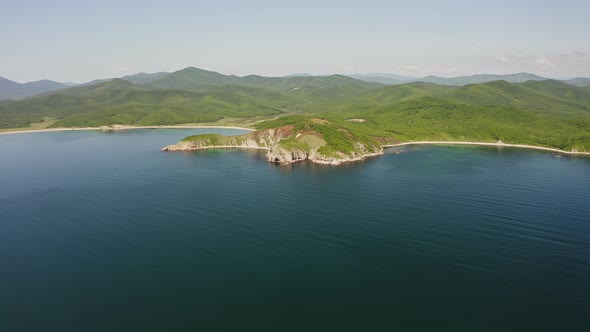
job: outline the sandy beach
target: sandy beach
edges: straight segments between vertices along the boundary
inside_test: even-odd
[[[387,145],[383,145],[382,148],[392,147],[396,147],[408,145],[438,145],[442,144],[449,145],[476,145],[483,146],[506,147],[542,150],[564,154],[577,155],[590,155],[590,152],[565,151],[563,150],[553,148],[537,146],[518,144],[496,143],[475,142],[461,141],[415,141],[411,142],[406,142],[397,144]]]
[[[188,125],[171,125],[169,126],[119,126],[109,127],[105,126],[101,127],[93,127],[71,128],[54,128],[34,130],[24,130],[14,131],[0,132],[0,135],[15,134],[25,133],[44,132],[74,131],[118,131],[138,129],[209,129],[237,129],[241,130],[254,131],[254,129],[248,128],[239,127],[231,126],[202,126],[194,125],[196,126]]]

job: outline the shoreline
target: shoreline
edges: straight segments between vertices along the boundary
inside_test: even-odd
[[[27,133],[46,132],[79,131],[121,131],[139,129],[230,129],[243,130],[252,132],[256,129],[233,126],[216,126],[194,125],[168,125],[146,126],[140,126],[114,125],[116,126],[88,127],[56,128],[10,131],[0,132],[0,135],[21,134]],[[382,145],[381,148],[387,148],[404,146],[409,145],[470,145],[479,146],[502,147],[506,147],[539,150],[570,155],[581,155],[590,156],[590,152],[568,151],[547,147],[522,144],[497,143],[485,142],[459,141],[411,141],[395,144]],[[246,148],[244,147],[235,147],[218,146],[209,148]],[[255,148],[258,149],[269,149],[267,148]]]
[[[521,144],[495,143],[480,142],[458,141],[413,141],[411,142],[405,142],[396,144],[386,145],[380,146],[383,148],[396,147],[410,145],[472,145],[481,146],[504,147],[508,147],[526,149],[530,149],[546,151],[558,153],[562,154],[577,155],[590,155],[590,152],[584,152],[566,151],[554,148]]]
[[[218,146],[212,146],[196,147],[184,149],[172,150],[168,150],[169,146],[160,149],[160,151],[167,152],[185,152],[196,151],[212,149],[245,149],[266,150],[270,150],[270,148],[268,147],[240,146],[220,145]],[[175,145],[170,145],[173,146]]]
[[[24,133],[47,132],[74,131],[120,131],[138,129],[233,129],[251,131],[255,131],[255,129],[241,127],[231,126],[214,126],[192,125],[163,125],[159,126],[133,126],[111,127],[104,126],[102,127],[88,127],[56,128],[51,128],[34,130],[23,130],[0,132],[0,135],[17,134]]]
[[[268,161],[276,164],[287,165],[298,163],[306,160],[316,164],[336,166],[343,163],[364,161],[365,159],[383,155],[383,151],[365,154],[346,159],[347,158],[339,159],[317,159],[307,154],[306,158],[294,159],[286,163],[274,161],[270,158],[271,148],[258,146],[259,147],[244,145],[220,145],[196,147],[178,148],[174,145],[170,145],[159,150],[163,152],[170,152],[174,153],[179,152],[184,152],[201,151],[213,149],[244,149],[263,150],[267,151],[266,157]]]

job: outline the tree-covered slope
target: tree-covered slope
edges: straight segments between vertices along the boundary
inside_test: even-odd
[[[240,85],[240,78],[236,76],[229,76],[214,72],[192,67],[187,67],[187,68],[171,73],[165,74],[151,80],[145,82],[145,84],[153,87],[179,89],[193,91],[199,91],[206,87],[214,86],[235,85]]]
[[[206,91],[212,87],[231,86],[239,86],[264,89],[282,93],[288,96],[296,98],[316,98],[321,99],[346,96],[357,95],[373,88],[381,86],[380,84],[366,82],[341,75],[321,76],[267,77],[255,75],[240,77],[232,75],[224,75],[216,72],[190,67],[182,70],[160,76],[155,79],[143,81],[143,84],[154,87],[179,89],[191,91]]]
[[[524,109],[506,105],[485,106],[464,103],[439,97],[426,97],[391,105],[378,107],[368,110],[335,111],[323,115],[329,118],[363,119],[363,122],[350,122],[355,126],[372,128],[383,132],[399,141],[429,140],[434,141],[468,141],[495,142],[499,140],[512,144],[526,144],[551,147],[567,150],[576,149],[583,151],[590,151],[590,117],[580,117],[574,118],[549,116]]]
[[[452,91],[455,87],[440,85],[431,83],[419,82],[415,82],[401,85],[387,86],[368,91],[347,103],[343,108],[348,109],[364,109],[387,105],[395,104],[419,98],[431,96],[439,96],[447,94]]]
[[[454,90],[444,98],[469,104],[485,106],[510,106],[525,109],[537,113],[563,117],[570,117],[590,115],[585,113],[590,112],[590,96],[584,89],[566,84],[562,82],[547,80],[548,81],[535,82],[531,81],[517,84],[504,81],[497,81],[481,84],[467,85]]]
[[[145,84],[153,81],[157,79],[165,76],[169,74],[168,72],[148,73],[142,73],[144,72],[136,74],[122,77],[125,80],[135,84]]]
[[[212,91],[207,93],[168,89],[156,89],[135,85],[119,78],[111,81],[94,85],[72,88],[40,97],[0,106],[0,127],[6,128],[23,127],[33,122],[41,122],[46,116],[59,120],[52,126],[56,127],[85,126],[96,126],[114,124],[149,125],[205,122],[218,120],[226,116],[240,118],[279,114],[280,110],[270,105],[276,105],[288,99],[276,94],[269,96],[272,92],[267,92],[263,99],[256,100],[261,96],[240,94],[223,91]],[[273,103],[267,102],[272,99]]]
[[[430,76],[417,79],[419,81],[434,83],[443,85],[462,86],[472,84],[479,84],[501,80],[513,83],[520,83],[532,80],[537,81],[547,80],[547,78],[528,73],[517,73],[513,74],[500,75],[488,74],[480,74],[468,76],[453,77],[449,78],[433,76]]]

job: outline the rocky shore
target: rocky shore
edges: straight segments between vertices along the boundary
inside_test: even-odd
[[[226,136],[207,134],[187,137],[177,144],[166,146],[160,150],[169,152],[182,151],[189,151],[220,148],[242,148],[267,150],[266,159],[270,162],[285,165],[307,160],[318,164],[331,165],[339,165],[343,163],[365,160],[367,158],[383,154],[383,149],[378,144],[370,145],[357,140],[347,132],[350,137],[352,148],[347,151],[343,151],[326,148],[329,144],[319,132],[311,130],[298,130],[292,125],[288,125],[270,129],[261,130],[238,136]]]

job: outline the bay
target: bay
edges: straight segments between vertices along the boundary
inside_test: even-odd
[[[362,162],[335,167],[302,163],[283,167],[267,163],[262,151],[218,150],[168,154],[158,149],[192,134],[210,132],[231,135],[242,131],[222,129],[157,129],[106,133],[91,131],[0,135],[0,331],[338,330],[562,331],[588,330],[590,318],[590,158],[558,157],[546,152],[484,147],[417,146],[388,149],[385,155]]]

